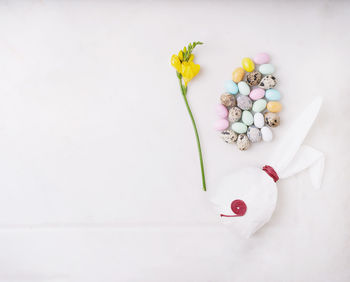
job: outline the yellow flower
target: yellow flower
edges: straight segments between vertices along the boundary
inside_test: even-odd
[[[179,51],[178,55],[172,55],[171,60],[171,65],[178,71],[176,72],[182,73],[182,69],[183,69],[182,65],[183,61],[183,51]],[[195,55],[191,54],[188,60],[188,62],[193,62],[194,56]],[[198,73],[199,69],[198,70],[195,74],[196,75]],[[192,79],[191,77],[190,81]]]
[[[181,62],[178,56],[174,54],[173,56],[172,54],[171,61],[171,65],[178,71],[176,72],[181,72],[182,69]]]
[[[190,62],[183,62],[182,64],[181,73],[183,77],[186,87],[188,83],[188,82],[194,78],[198,73],[200,69],[200,65],[192,63],[194,62],[192,61],[188,61]]]
[[[183,52],[180,50],[178,54],[178,57],[182,63],[183,59]]]

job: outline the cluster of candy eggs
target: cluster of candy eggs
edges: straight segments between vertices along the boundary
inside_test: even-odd
[[[232,80],[227,81],[225,84],[226,93],[222,94],[220,98],[221,103],[217,107],[217,114],[220,118],[215,125],[216,130],[220,131],[222,139],[227,143],[231,144],[236,143],[239,150],[247,150],[251,143],[259,142],[262,140],[268,142],[272,140],[273,136],[271,128],[276,127],[280,124],[280,118],[278,114],[281,110],[282,106],[279,101],[281,97],[280,92],[273,88],[276,86],[276,79],[273,74],[275,70],[273,65],[269,63],[271,57],[265,53],[260,53],[255,56],[253,60],[249,58],[243,58],[241,67],[236,68],[233,72],[232,76]]]

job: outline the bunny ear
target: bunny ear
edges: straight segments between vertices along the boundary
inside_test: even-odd
[[[324,166],[324,154],[321,152],[311,147],[304,145],[302,145],[298,151],[294,158],[288,167],[282,172],[279,175],[280,178],[286,178],[295,174],[309,167],[309,172],[312,184],[316,189],[320,189],[323,174]]]
[[[299,117],[290,127],[288,132],[281,141],[277,147],[271,161],[268,164],[272,166],[279,175],[287,174],[286,170],[289,165],[297,153],[302,143],[314,121],[317,116],[322,103],[322,98],[318,97],[303,111]]]

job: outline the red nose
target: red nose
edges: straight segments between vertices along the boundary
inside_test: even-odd
[[[247,207],[244,201],[242,200],[236,199],[238,200],[234,200],[231,204],[231,209],[235,215],[226,215],[222,214],[219,216],[224,217],[235,217],[242,216],[246,213]]]

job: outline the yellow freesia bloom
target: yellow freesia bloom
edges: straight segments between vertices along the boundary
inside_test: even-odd
[[[182,73],[182,67],[183,55],[183,51],[179,51],[178,55],[172,55],[171,60],[171,65],[180,73]],[[193,62],[194,58],[194,56],[195,55],[191,54],[188,60],[188,62]],[[196,75],[198,73],[197,71]]]
[[[182,63],[183,60],[183,52],[181,51],[179,51],[178,56],[178,57]]]
[[[194,78],[198,73],[200,69],[200,65],[196,64],[195,65],[192,61],[190,62],[183,62],[182,64],[181,73],[186,86],[187,86],[188,82]]]
[[[173,56],[172,54],[171,61],[171,65],[178,71],[176,72],[180,72],[182,71],[182,67],[181,62],[178,56],[174,54]]]

